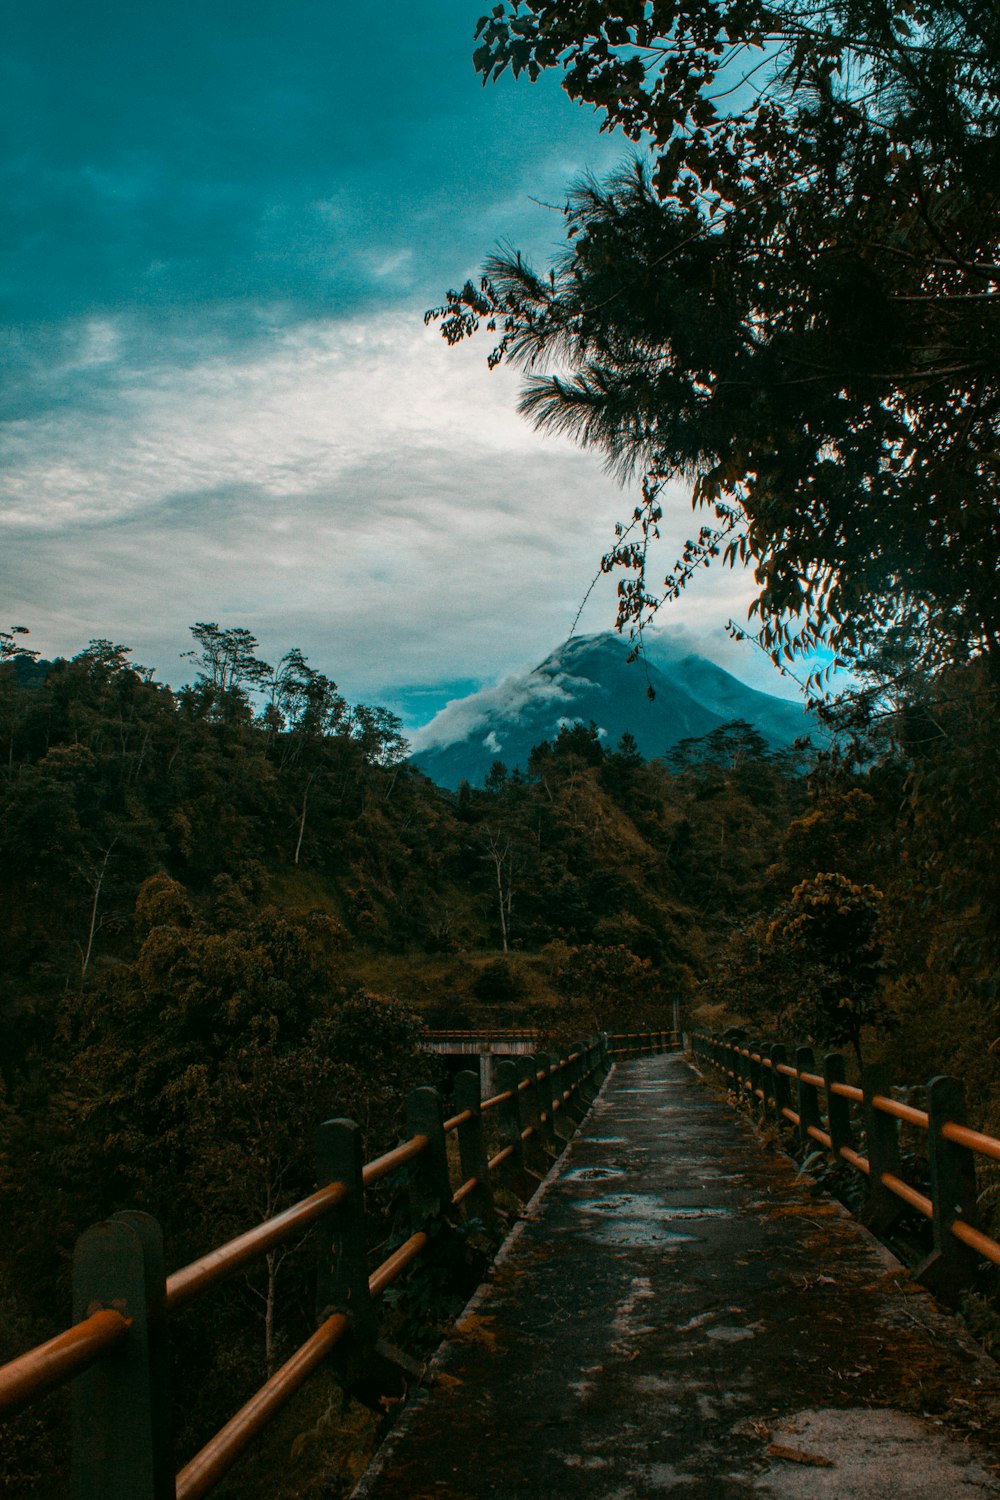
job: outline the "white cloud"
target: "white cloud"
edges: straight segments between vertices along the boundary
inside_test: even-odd
[[[31,625],[35,645],[48,653],[78,651],[92,635],[114,635],[170,680],[181,680],[188,624],[205,618],[251,627],[269,657],[295,644],[356,697],[397,685],[464,676],[487,680],[540,660],[565,639],[618,519],[634,504],[604,473],[596,456],[535,432],[516,414],[517,373],[485,368],[486,339],[452,350],[415,318],[385,317],[318,322],[281,334],[242,359],[209,355],[185,368],[119,369],[102,411],[66,412],[10,426],[0,515],[1,577],[6,613]],[[745,610],[753,589],[747,576],[722,570],[669,613],[699,638]],[[671,564],[691,524],[689,506],[680,490],[667,507],[667,539],[661,546],[662,572]],[[613,624],[616,580],[602,577],[577,628],[598,631]],[[116,348],[114,329],[93,329],[90,357],[102,358]],[[487,704],[480,702],[460,712],[480,722]],[[490,693],[510,693],[509,677]]]
[[[413,751],[423,751],[471,738],[495,720],[517,719],[533,706],[574,701],[569,684],[588,685],[585,679],[573,677],[565,673],[550,674],[527,670],[506,675],[496,684],[461,699],[449,701],[428,724],[410,734]],[[483,742],[492,752],[501,749],[491,728]],[[574,720],[559,720],[570,724]]]

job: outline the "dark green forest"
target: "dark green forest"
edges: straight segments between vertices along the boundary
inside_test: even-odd
[[[444,792],[407,763],[399,722],[384,709],[350,704],[294,650],[274,669],[261,662],[249,631],[198,624],[192,685],[172,691],[119,645],[96,640],[71,660],[35,661],[22,634],[7,632],[0,674],[3,1060],[0,1099],[0,1358],[8,1358],[66,1324],[71,1246],[85,1226],[123,1207],[144,1207],[163,1223],[171,1268],[312,1191],[309,1141],[318,1118],[349,1113],[363,1125],[369,1155],[394,1138],[401,1093],[430,1074],[417,1045],[422,1025],[534,1024],[555,1043],[596,1029],[672,1024],[676,1001],[685,1026],[732,1024],[888,1059],[899,1083],[947,1069],[966,1078],[975,1124],[1000,1127],[996,1083],[998,933],[996,692],[981,661],[899,686],[899,650],[828,711],[833,749],[774,753],[748,724],[736,723],[647,764],[626,737],[607,750],[592,727],[576,725],[535,749],[526,775],[495,764],[484,788]],[[199,1443],[308,1329],[309,1258],[303,1251],[228,1290],[209,1320],[179,1320],[178,1353],[200,1377],[180,1395],[180,1448]],[[52,1417],[45,1408],[16,1426],[5,1461],[10,1494],[51,1494]]]

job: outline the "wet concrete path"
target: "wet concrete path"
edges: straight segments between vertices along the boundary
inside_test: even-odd
[[[415,1397],[355,1494],[375,1500],[508,1500],[519,1495],[558,1500],[646,1500],[666,1494],[701,1500],[775,1496],[795,1500],[965,1500],[1000,1493],[997,1423],[1000,1368],[980,1354],[858,1225],[829,1201],[808,1195],[785,1156],[765,1148],[750,1126],[675,1055],[620,1063],[566,1156],[438,1362],[433,1388]]]

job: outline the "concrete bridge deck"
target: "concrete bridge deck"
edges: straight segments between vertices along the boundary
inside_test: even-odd
[[[785,1500],[969,1500],[1000,1494],[997,1417],[1000,1410],[1000,1368],[985,1357],[862,1229],[830,1201],[809,1195],[785,1156],[765,1149],[747,1122],[695,1078],[678,1055],[621,1063],[439,1359],[432,1388],[416,1395],[356,1491],[359,1500],[509,1500],[516,1496],[582,1500],[722,1500],[770,1496]]]

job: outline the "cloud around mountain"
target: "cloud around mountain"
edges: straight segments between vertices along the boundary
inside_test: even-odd
[[[532,671],[505,676],[497,685],[449,702],[427,725],[412,734],[413,762],[439,784],[454,788],[462,779],[480,784],[495,761],[525,768],[533,745],[556,736],[562,727],[577,722],[594,724],[603,743],[612,748],[627,731],[647,758],[664,755],[681,740],[700,737],[735,719],[748,721],[773,747],[786,746],[811,730],[803,705],[750,688],[716,664],[691,652],[681,652],[655,636],[649,643],[647,664],[628,663],[629,643],[610,633],[571,638]]]
[[[588,680],[559,670],[549,676],[543,666],[531,672],[508,674],[497,684],[448,703],[429,723],[411,734],[411,745],[415,754],[442,748],[467,740],[473,740],[485,730],[483,744],[499,756],[503,747],[502,725],[517,723],[531,711],[556,705],[572,706],[583,689],[596,686]]]

